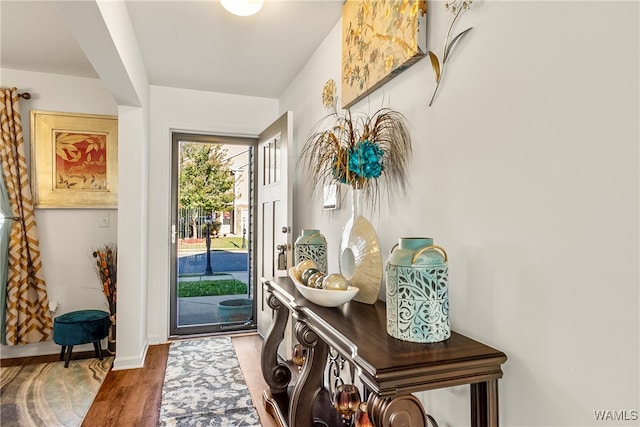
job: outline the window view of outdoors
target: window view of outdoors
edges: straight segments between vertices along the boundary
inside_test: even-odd
[[[178,252],[177,314],[179,326],[237,323],[245,323],[252,318],[253,297],[249,279],[248,242],[250,165],[250,147],[196,142],[181,142],[179,147],[177,248]]]

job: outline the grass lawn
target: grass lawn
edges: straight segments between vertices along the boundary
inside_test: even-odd
[[[211,249],[240,249],[242,245],[242,237],[221,237],[217,238],[211,238]],[[247,242],[245,238],[245,250]]]
[[[200,273],[181,273],[179,277],[180,282],[180,278],[195,277],[201,277],[204,275],[201,271]],[[208,276],[224,276],[228,277],[230,275],[227,273],[218,273],[214,272],[207,275]]]
[[[220,280],[181,281],[178,282],[178,297],[214,296],[233,295],[238,295],[247,294],[247,284],[244,283],[236,279],[222,279]]]
[[[245,238],[245,248],[242,248],[242,237],[237,237],[227,237],[211,238],[211,250],[247,250],[246,246],[249,242]],[[185,241],[179,241],[179,250],[202,250],[206,249],[206,243],[204,239],[198,239],[194,242],[188,239]]]

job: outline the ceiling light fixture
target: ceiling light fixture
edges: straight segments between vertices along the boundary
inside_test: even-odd
[[[263,4],[263,0],[221,0],[221,3],[224,8],[231,13],[240,16],[248,16],[252,15],[256,13],[261,9]]]

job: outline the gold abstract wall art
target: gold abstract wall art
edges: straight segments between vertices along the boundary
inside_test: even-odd
[[[31,110],[31,159],[32,185],[35,193],[36,207],[41,208],[117,208],[117,135],[118,125],[116,116],[110,116],[52,112]]]
[[[426,0],[346,0],[342,13],[342,88],[341,99],[343,108],[349,108],[359,101],[426,55],[426,17],[427,7]]]

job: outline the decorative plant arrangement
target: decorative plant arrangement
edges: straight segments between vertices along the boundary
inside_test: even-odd
[[[109,308],[109,312],[113,322],[115,322],[117,293],[117,248],[115,244],[105,244],[94,250],[92,254],[95,260],[95,269],[98,276],[102,283],[102,290],[106,298]]]
[[[322,189],[325,184],[336,182],[349,185],[355,189],[362,189],[368,198],[379,197],[379,179],[383,179],[390,185],[404,191],[407,178],[407,169],[412,149],[410,135],[403,115],[396,111],[383,107],[370,116],[353,113],[347,109],[343,113],[333,112],[318,123],[304,145],[301,154],[308,167],[310,178],[315,186],[315,190]],[[323,127],[329,121],[329,128]]]
[[[473,27],[468,28],[455,36],[451,39],[451,33],[456,22],[462,13],[470,8],[473,0],[448,0],[445,4],[446,9],[450,11],[454,16],[448,30],[445,38],[442,56],[442,60],[440,61],[437,55],[431,51],[428,52],[434,72],[435,72],[436,84],[431,98],[428,105],[431,106],[435,97],[444,73],[445,66],[451,54],[453,49],[456,45]]]

